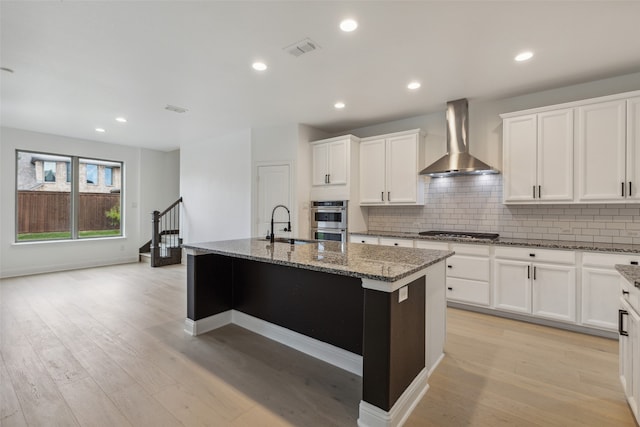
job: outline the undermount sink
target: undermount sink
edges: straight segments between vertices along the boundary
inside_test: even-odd
[[[315,243],[317,242],[314,240],[309,240],[292,238],[288,238],[276,237],[278,238],[274,238],[274,242],[277,243],[287,243],[293,245],[293,244],[297,245],[301,245]],[[261,240],[269,242],[270,240],[266,238],[261,239]]]

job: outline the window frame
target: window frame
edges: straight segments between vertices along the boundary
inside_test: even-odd
[[[15,201],[14,244],[25,244],[105,239],[121,238],[125,237],[125,205],[124,201],[125,165],[124,160],[117,160],[55,153],[15,148],[15,179],[14,183]],[[19,199],[20,160],[19,155],[22,153],[37,156],[54,156],[65,157],[71,160],[64,160],[54,161],[57,173],[58,162],[65,161],[67,173],[66,182],[70,184],[70,206],[69,218],[70,222],[69,237],[19,240],[19,224],[20,216],[18,199]],[[118,190],[120,215],[118,233],[113,235],[103,235],[81,236],[79,217],[81,187],[80,166],[80,159],[96,161],[96,175],[99,175],[101,162],[118,164],[119,166],[109,166],[112,170],[112,184],[113,182],[113,168],[120,167],[120,185]],[[91,184],[86,182],[85,185],[98,186],[99,183]],[[43,184],[44,182],[44,160],[43,162]],[[56,172],[56,182],[58,177]],[[110,187],[114,187],[113,183]]]

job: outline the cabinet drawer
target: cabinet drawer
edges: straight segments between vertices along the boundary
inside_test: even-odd
[[[461,244],[454,243],[452,246],[452,250],[456,252],[456,255],[469,255],[484,256],[488,257],[490,254],[490,247],[483,245],[475,245]]]
[[[481,281],[489,281],[490,275],[489,273],[490,265],[488,258],[473,257],[456,254],[446,260],[447,270],[447,277],[451,277]]]
[[[350,238],[350,242],[353,243],[361,243],[378,245],[378,237],[374,236],[362,235],[351,235]]]
[[[381,237],[379,240],[379,245],[391,246],[408,247],[413,248],[414,244],[413,240],[405,239],[385,238]]]
[[[640,265],[640,255],[628,254],[614,254],[592,253],[583,253],[582,264],[586,266],[602,267],[607,268],[614,268],[614,264]]]
[[[575,251],[555,250],[551,250],[535,248],[503,247],[496,247],[495,252],[495,258],[503,258],[529,261],[534,262],[545,262],[571,264],[575,264]]]
[[[481,282],[456,278],[447,278],[447,298],[450,300],[489,306],[490,301],[489,284],[486,282]]]
[[[415,245],[416,248],[426,249],[439,250],[449,250],[449,244],[445,242],[440,242],[421,240],[416,240]]]
[[[620,279],[620,287],[622,298],[628,302],[631,307],[640,313],[640,288],[636,287],[634,283],[629,281],[622,277]]]

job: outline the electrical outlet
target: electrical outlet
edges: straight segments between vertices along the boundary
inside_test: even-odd
[[[408,286],[406,286],[399,289],[399,301],[397,302],[402,302],[407,299],[408,299]]]

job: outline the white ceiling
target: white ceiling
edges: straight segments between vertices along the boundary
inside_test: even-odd
[[[446,101],[463,97],[476,100],[506,97],[612,76],[640,71],[640,1],[469,1],[374,1],[196,2],[178,1],[30,2],[0,1],[1,35],[0,66],[14,69],[14,73],[1,72],[1,125],[79,138],[165,150],[178,148],[181,143],[253,127],[302,123],[333,133],[390,120],[444,110]],[[322,48],[297,58],[282,49],[308,36]],[[353,33],[341,33],[337,24],[347,16],[358,20],[359,28]],[[512,58],[525,48],[536,52],[528,63],[515,63]],[[259,74],[250,67],[255,59],[263,59],[270,68]],[[188,113],[178,114],[164,110],[167,103],[189,109]],[[411,79],[422,81],[422,88],[413,93],[405,88]],[[332,107],[337,100],[343,100],[348,106],[339,112]],[[127,116],[128,124],[115,123],[115,116]],[[96,126],[108,130],[103,134],[95,133]]]

